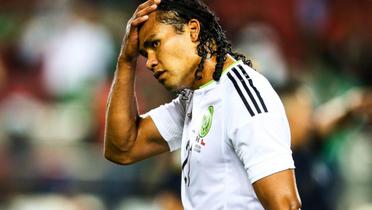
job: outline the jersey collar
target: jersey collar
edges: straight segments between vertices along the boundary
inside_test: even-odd
[[[206,90],[208,90],[212,88],[216,85],[216,81],[212,79],[213,80],[211,80],[198,88],[198,89],[195,90],[195,92],[202,92]],[[243,62],[241,60],[237,60],[239,61],[236,61],[225,69],[224,69],[222,73],[221,78],[226,74],[233,68],[238,65],[243,65]]]

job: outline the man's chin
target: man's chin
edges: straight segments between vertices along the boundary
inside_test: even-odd
[[[173,91],[174,90],[174,86],[168,83],[164,80],[159,80],[159,84],[160,83],[169,91]]]
[[[172,84],[170,84],[164,81],[160,81],[160,82],[168,91],[177,92],[182,90],[185,88],[182,88],[176,85]]]
[[[164,85],[164,86],[168,91],[177,92],[183,89],[173,86]]]

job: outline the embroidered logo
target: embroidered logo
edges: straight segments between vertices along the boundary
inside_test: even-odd
[[[214,111],[214,107],[213,106],[209,106],[207,111],[204,115],[202,119],[202,123],[199,134],[199,137],[202,138],[206,136],[208,134],[212,124],[213,115]]]

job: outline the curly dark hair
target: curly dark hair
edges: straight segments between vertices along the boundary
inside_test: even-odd
[[[217,61],[213,75],[214,81],[219,81],[222,73],[224,63],[226,59],[226,55],[229,54],[238,60],[242,60],[246,64],[252,68],[252,63],[243,55],[232,51],[231,43],[227,39],[226,35],[220,24],[217,16],[200,0],[162,0],[158,7],[159,12],[157,18],[159,22],[172,25],[174,26],[177,32],[184,32],[184,25],[192,19],[196,19],[200,21],[201,29],[199,36],[199,43],[197,47],[198,55],[202,58],[195,73],[195,78],[200,81],[202,73],[205,59],[209,56],[216,56],[216,61]]]

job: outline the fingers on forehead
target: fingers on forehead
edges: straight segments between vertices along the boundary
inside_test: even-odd
[[[160,0],[149,0],[145,2],[140,5],[139,6],[137,10],[140,10],[146,7],[150,6],[154,4],[159,4],[160,2]]]

